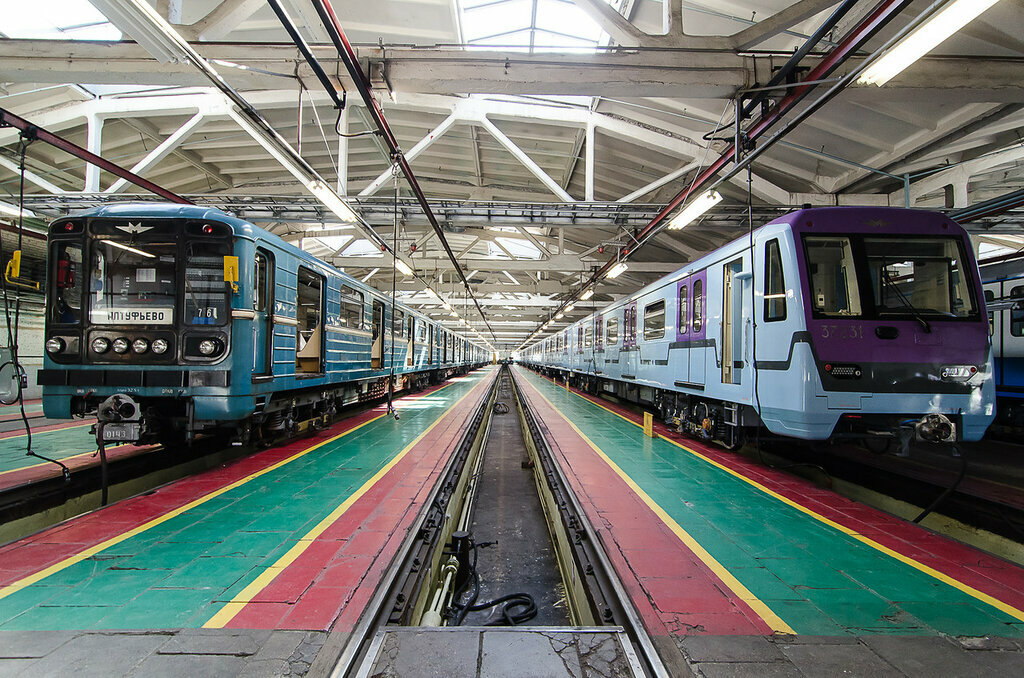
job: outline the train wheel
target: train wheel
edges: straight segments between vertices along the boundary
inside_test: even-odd
[[[888,437],[873,436],[864,438],[861,443],[866,450],[877,455],[887,454],[892,448],[893,439]]]

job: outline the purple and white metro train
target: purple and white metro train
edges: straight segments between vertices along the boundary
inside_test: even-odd
[[[811,440],[858,438],[873,442],[896,440],[905,448],[914,437],[938,443],[980,439],[996,414],[993,363],[982,285],[971,243],[964,229],[940,213],[893,208],[837,207],[798,210],[781,217],[524,350],[521,361],[544,372],[566,376],[593,393],[604,392],[653,407],[684,432],[736,446],[757,426],[779,435]]]

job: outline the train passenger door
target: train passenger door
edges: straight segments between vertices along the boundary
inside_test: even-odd
[[[372,338],[371,361],[371,368],[376,369],[381,369],[383,364],[384,342],[384,324],[385,308],[383,302],[375,299],[372,303]]]
[[[252,328],[253,350],[253,376],[264,376],[272,373],[273,355],[273,257],[263,249],[257,249],[254,262],[253,317]]]
[[[428,325],[428,356],[427,365],[433,365],[435,352],[435,329],[433,325]]]
[[[622,377],[628,379],[635,379],[637,375],[637,370],[639,363],[639,348],[637,344],[637,306],[635,301],[624,308],[623,329],[623,341],[620,356],[622,371]]]
[[[689,377],[690,345],[690,301],[691,279],[687,277],[680,281],[677,286],[677,303],[676,348],[669,351],[669,363],[672,376],[671,380],[676,386],[690,383]]]
[[[416,326],[420,322],[410,315],[408,319],[407,336],[406,364],[407,368],[413,366],[415,361],[415,338]]]
[[[296,314],[296,353],[295,364],[297,373],[323,373],[323,366],[324,329],[323,324],[324,289],[324,277],[300,266],[297,273]]]
[[[689,334],[690,338],[689,359],[689,383],[698,386],[703,386],[706,378],[706,367],[707,341],[705,303],[706,297],[707,269],[691,276],[691,286],[690,321]]]
[[[739,384],[743,363],[742,330],[742,317],[743,301],[742,296],[743,284],[739,274],[742,270],[742,260],[738,259],[723,265],[723,300],[721,366],[723,384]]]

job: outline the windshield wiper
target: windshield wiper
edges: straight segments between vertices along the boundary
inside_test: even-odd
[[[903,293],[895,282],[890,279],[886,261],[883,256],[881,270],[881,278],[883,285],[893,291],[898,300],[904,305],[911,314],[922,326],[924,333],[931,333],[931,327],[928,322]]]

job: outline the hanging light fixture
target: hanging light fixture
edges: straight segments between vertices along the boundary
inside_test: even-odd
[[[999,0],[954,0],[874,62],[857,80],[857,84],[874,84],[880,87],[897,75],[997,2]]]
[[[581,301],[585,301],[590,299],[594,294],[594,288],[587,288],[582,294],[580,298]]]
[[[609,271],[607,275],[608,279],[613,279],[617,277],[627,270],[627,266],[625,262],[620,261],[613,267]]]
[[[700,195],[688,205],[671,220],[667,227],[670,230],[676,230],[681,229],[700,217],[717,204],[723,199],[720,193],[713,190],[709,190]]]

